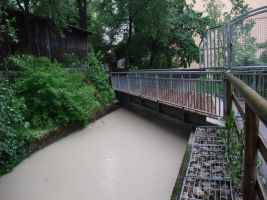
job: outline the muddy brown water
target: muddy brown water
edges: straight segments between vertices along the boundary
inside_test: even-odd
[[[164,200],[170,199],[171,193],[176,180],[188,140],[191,127],[188,125],[180,123],[174,120],[134,106],[129,106],[126,108],[121,108],[109,114],[80,131],[78,131],[43,149],[35,153],[16,167],[11,173],[5,175],[0,178],[0,200],[6,200],[113,200]]]

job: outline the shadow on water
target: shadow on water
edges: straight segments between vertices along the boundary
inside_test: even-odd
[[[178,133],[180,138],[181,137],[184,139],[188,139],[190,132],[192,128],[192,125],[182,122],[177,119],[164,115],[146,108],[143,108],[137,105],[130,103],[126,103],[128,104],[123,105],[122,109],[123,108],[142,119],[150,123],[152,123],[159,127],[164,127],[165,131],[166,129],[166,134],[172,134],[177,135]]]

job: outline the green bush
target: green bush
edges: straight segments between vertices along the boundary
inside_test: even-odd
[[[109,78],[108,74],[104,71],[103,65],[101,61],[101,57],[99,54],[95,54],[92,50],[86,58],[83,63],[85,70],[84,69],[86,79],[88,82],[94,85],[97,91],[96,96],[99,101],[104,108],[111,104],[115,97],[114,91],[110,85],[109,82]]]
[[[48,59],[43,57],[35,57],[27,55],[27,56],[14,56],[10,59],[13,63],[13,68],[19,69],[18,74],[15,80],[15,89],[18,96],[24,98],[27,108],[27,112],[25,113],[25,117],[31,124],[33,128],[47,128],[55,126],[67,125],[69,123],[75,121],[79,121],[86,125],[88,121],[89,116],[93,117],[96,112],[100,107],[94,95],[95,91],[94,87],[83,83],[84,77],[79,73],[67,71],[68,70],[62,68],[60,64],[56,62],[52,62]]]
[[[24,122],[23,113],[25,109],[25,105],[23,103],[23,99],[18,99],[15,95],[10,84],[4,80],[0,80],[0,174],[2,174],[10,169],[16,163],[20,161],[21,157],[24,153],[23,148],[21,148],[25,145],[26,141],[23,136],[24,128],[28,124]]]

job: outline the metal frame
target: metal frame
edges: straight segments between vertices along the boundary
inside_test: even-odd
[[[267,13],[267,6],[265,6],[260,8],[252,10],[242,15],[235,18],[221,26],[211,29],[207,30],[206,35],[203,36],[199,46],[200,55],[199,60],[199,68],[212,68],[217,67],[226,68],[230,69],[236,66],[240,67],[238,63],[235,63],[235,48],[239,42],[237,41],[238,39],[236,36],[236,27],[245,25],[243,23],[248,23],[250,19],[255,21],[254,16],[261,15]],[[262,40],[267,40],[267,33],[258,33],[261,34],[265,34],[264,37],[261,35]],[[252,27],[252,31],[255,29]],[[266,65],[267,63],[263,63]],[[253,37],[256,35],[252,36]]]

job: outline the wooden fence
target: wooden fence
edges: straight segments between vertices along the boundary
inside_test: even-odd
[[[232,105],[234,104],[244,121],[245,135],[244,153],[243,188],[243,200],[252,200],[257,199],[256,196],[257,196],[262,200],[267,200],[267,194],[263,184],[257,172],[257,163],[258,153],[260,153],[267,164],[267,145],[265,141],[259,133],[259,119],[263,122],[266,127],[267,125],[267,102],[264,98],[259,95],[252,89],[239,79],[229,72],[225,72],[226,84],[227,110],[227,116],[232,112]],[[243,100],[245,103],[245,111],[242,107],[242,104],[233,92],[234,89],[238,91],[242,96]]]
[[[71,53],[75,54],[78,58],[82,58],[86,56],[87,52],[87,47],[88,37],[90,33],[88,31],[71,26],[68,26],[61,34],[53,28],[52,22],[48,20],[37,17],[33,15],[30,15],[30,34],[27,34],[24,14],[18,11],[9,11],[8,18],[15,18],[15,24],[14,24],[19,42],[17,43],[11,42],[9,36],[6,34],[1,34],[4,41],[0,42],[0,59],[5,57],[10,54],[18,52],[30,52],[34,55],[39,56],[45,56],[51,59],[56,59],[59,61],[63,61],[64,55],[67,53]],[[30,45],[27,44],[27,40],[28,42]],[[27,37],[30,35],[30,38]]]

